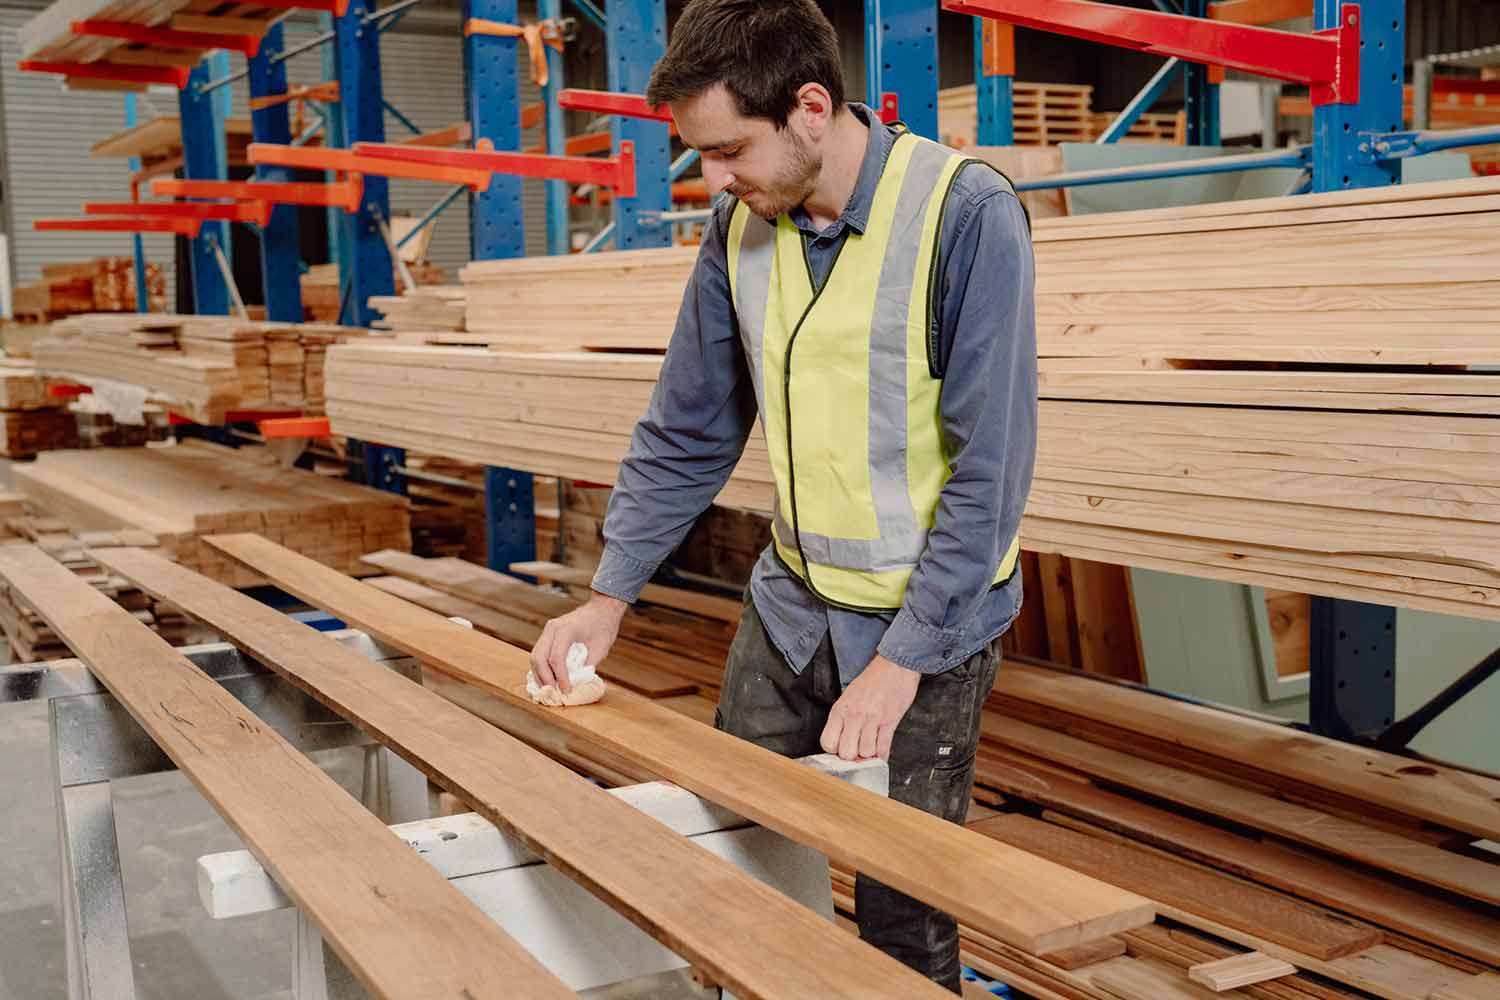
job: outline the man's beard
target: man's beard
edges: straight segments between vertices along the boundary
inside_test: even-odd
[[[789,139],[788,162],[768,187],[753,189],[742,195],[739,190],[731,189],[731,193],[745,202],[751,210],[764,219],[770,221],[802,204],[813,191],[823,163],[821,156],[813,152],[795,132],[788,132]]]

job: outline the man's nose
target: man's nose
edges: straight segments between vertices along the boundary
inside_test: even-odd
[[[715,196],[720,192],[733,185],[735,178],[734,174],[723,167],[705,159],[702,163],[702,175],[711,196]]]

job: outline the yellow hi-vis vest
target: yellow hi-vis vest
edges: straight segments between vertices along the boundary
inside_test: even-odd
[[[940,410],[941,384],[931,337],[942,216],[952,182],[967,157],[905,131],[897,135],[875,192],[864,234],[850,230],[822,287],[815,286],[801,233],[785,213],[768,223],[739,203],[732,213],[728,236],[728,274],[742,340],[754,384],[776,486],[773,539],[779,558],[826,603],[861,611],[890,611],[900,608],[910,576],[926,546],[942,489],[952,472]],[[1009,579],[1020,553],[1017,536],[997,556],[995,583]]]

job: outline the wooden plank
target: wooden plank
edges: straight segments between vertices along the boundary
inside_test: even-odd
[[[1014,666],[1002,673],[996,688],[1006,694],[1254,766],[1270,775],[1279,774],[1344,793],[1400,812],[1482,837],[1500,838],[1500,780],[1485,778],[1471,772],[1419,762],[1345,742],[1313,737],[1278,726],[1116,685],[1095,684],[1037,668]],[[1500,887],[1500,868],[1491,866],[1491,873]]]
[[[1188,969],[1189,978],[1217,993],[1295,974],[1297,969],[1289,963],[1254,951],[1232,957],[1199,964]]]
[[[0,576],[22,593],[248,844],[372,994],[379,997],[447,996],[502,997],[520,991],[540,997],[569,997],[573,995],[483,913],[317,767],[201,671],[125,611],[31,545],[0,546]],[[400,679],[376,667],[365,672]]]
[[[1177,970],[1150,960],[1142,960],[1129,964],[1120,964],[1093,974],[1093,983],[1122,1000],[1211,1000],[1219,996],[1246,997],[1244,993],[1236,990],[1225,993],[1217,993],[1200,985],[1184,976]]]
[[[1332,853],[1360,861],[1493,904],[1500,896],[1500,880],[1495,879],[1495,865],[1427,845],[1419,841],[1212,778],[1135,757],[1013,718],[988,737],[1001,744],[1149,794]]]
[[[100,562],[221,631],[227,639],[361,726],[509,834],[694,965],[703,968],[737,994],[749,997],[862,996],[869,990],[893,998],[943,995],[939,987],[871,947],[858,948],[814,914],[528,747],[520,741],[392,672],[371,669],[369,660],[259,602],[139,550],[124,548],[97,553]],[[422,612],[451,631],[498,646],[494,640]],[[417,610],[345,577],[352,584],[403,609]]]
[[[1448,986],[1441,987],[1430,993],[1427,1000],[1493,1000],[1500,995],[1500,973],[1486,973]]]
[[[1047,953],[1038,957],[1063,969],[1074,970],[1126,954],[1125,940],[1118,937],[1106,937],[1087,944]],[[980,822],[976,819],[972,822]]]
[[[503,615],[488,607],[447,594],[398,577],[385,577],[366,581],[378,589],[448,617],[459,617],[469,621],[479,631],[515,645],[531,645],[541,634],[540,626]],[[616,652],[597,666],[598,672],[606,681],[621,684],[647,697],[654,699],[696,694],[697,686],[680,677],[647,664],[635,663]]]
[[[1145,900],[1013,849],[900,804],[809,772],[791,761],[622,691],[586,708],[555,711],[536,706],[523,693],[528,654],[381,593],[253,535],[215,536],[211,544],[226,554],[273,577],[280,586],[433,666],[640,765],[686,788],[948,912],[970,926],[1034,953],[1078,944],[1152,921],[1153,909]],[[954,856],[966,859],[962,868],[948,863]]]
[[[647,583],[638,595],[640,600],[690,612],[730,623],[738,623],[743,609],[743,602],[673,587]],[[509,567],[511,572],[580,587],[590,587],[594,573],[588,569],[571,567],[548,561],[513,562]]]
[[[1001,816],[971,824],[972,829],[1181,910],[1254,933],[1324,960],[1363,951],[1381,940],[1380,932],[1258,886],[1122,844],[1115,844],[1017,814]]]
[[[1474,959],[1500,966],[1500,923],[1479,907],[1466,905],[1453,895],[1428,892],[1398,881],[1272,842],[1248,838],[1084,783],[1050,774],[1043,767],[982,753],[977,780],[1010,796],[1056,810],[1184,857],[1333,908]]]

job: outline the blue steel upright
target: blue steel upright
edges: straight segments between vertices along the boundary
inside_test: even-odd
[[[519,150],[521,142],[519,76],[516,39],[474,34],[463,40],[469,117],[475,140],[489,138],[497,150]],[[485,469],[485,511],[487,564],[493,569],[504,571],[511,562],[528,561],[536,557],[532,474],[522,471],[490,466]],[[494,173],[487,190],[471,200],[471,256],[476,260],[517,258],[526,255],[522,178]],[[517,0],[465,0],[462,16],[506,23],[517,23]]]
[[[938,5],[930,0],[865,0],[866,36],[866,80],[867,98],[872,107],[879,107],[882,93],[893,92],[898,94],[900,117],[916,134],[938,140],[937,89],[937,21]]]
[[[220,136],[224,128],[213,93],[204,94],[201,88],[210,80],[211,70],[207,62],[201,62],[192,69],[187,86],[179,92],[179,106],[186,178],[192,180],[227,180],[226,165],[220,154]],[[194,310],[197,315],[229,315],[230,298],[227,286],[213,251],[214,240],[228,254],[229,242],[228,222],[205,221],[199,235],[191,240],[190,255]]]
[[[1185,95],[1186,145],[1217,146],[1222,144],[1221,135],[1220,86],[1210,80],[1210,67],[1205,64],[1190,62],[1185,65]],[[1184,12],[1189,16],[1208,17],[1208,0],[1184,0]]]
[[[635,198],[615,198],[615,246],[620,251],[672,245],[671,226],[642,226],[640,214],[666,212],[671,208],[669,131],[667,123],[617,116],[613,117],[614,147],[617,154],[623,141],[633,142],[636,156],[637,193]],[[612,0],[608,6],[606,35],[609,91],[644,94],[652,69],[665,53],[667,25],[665,0]]]
[[[475,142],[488,138],[499,151],[519,151],[521,140],[517,39],[475,34],[464,38],[463,47],[469,118]],[[470,210],[471,253],[474,260],[515,258],[526,255],[522,178],[494,173],[486,190],[471,197]],[[464,21],[473,18],[513,24],[518,21],[517,0],[465,0],[462,11]]]
[[[138,313],[150,312],[149,291],[146,270],[146,264],[142,234],[134,233],[133,239],[134,283]],[[137,97],[135,93],[126,93],[124,99],[126,128],[134,128],[138,123]],[[141,163],[138,157],[130,157],[127,162],[127,167],[132,176],[141,169]]]
[[[267,319],[276,322],[300,322],[304,319],[300,291],[300,236],[297,207],[292,205],[273,206],[269,222],[261,228],[260,248]],[[252,98],[286,95],[287,91],[285,63],[272,59],[283,47],[283,25],[277,22],[263,36],[258,53],[248,61],[250,94]],[[289,104],[281,104],[251,113],[253,140],[258,143],[287,144],[291,141]],[[285,167],[259,165],[256,169],[256,179],[269,182],[289,182],[295,180],[295,170]]]
[[[375,24],[365,22],[365,15],[375,10],[374,0],[351,0],[346,14],[334,19],[335,45],[340,91],[339,113],[343,116],[344,138],[351,145],[360,142],[385,142],[384,111],[379,50],[379,33]],[[368,303],[369,297],[394,294],[393,263],[376,218],[390,219],[387,178],[365,174],[359,210],[350,221],[349,251],[350,311],[356,326],[368,326],[374,317]]]
[[[1013,43],[1011,26],[992,19],[973,17],[977,116],[976,143],[981,146],[1013,145],[1014,141],[1014,106]],[[1001,68],[1011,69],[1009,73],[990,71],[993,58],[1008,54]],[[1008,52],[992,51],[1003,46]]]
[[[1371,162],[1361,156],[1362,132],[1383,133],[1398,131],[1403,127],[1403,105],[1405,0],[1362,0],[1359,6],[1360,34],[1359,104],[1351,105],[1326,104],[1314,108],[1313,137],[1313,190],[1319,192],[1400,183],[1402,166],[1399,160]],[[1337,0],[1315,0],[1314,30],[1339,27],[1341,3]]]
[[[563,108],[558,103],[557,97],[564,84],[563,54],[549,46],[545,51],[549,82],[542,89],[543,116],[546,152],[550,155],[564,155],[566,146]],[[569,206],[569,189],[566,181],[548,180],[545,184],[545,198],[548,253],[552,255],[568,253],[570,249]],[[542,20],[561,21],[561,0],[537,0],[537,11]]]

